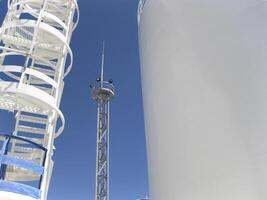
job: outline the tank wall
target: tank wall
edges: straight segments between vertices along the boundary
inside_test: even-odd
[[[260,0],[147,0],[142,12],[139,27],[142,81],[149,166],[150,190],[151,200],[267,200],[267,192],[267,73],[267,2]]]

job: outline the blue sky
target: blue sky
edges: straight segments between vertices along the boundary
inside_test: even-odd
[[[134,200],[139,197],[145,196],[148,192],[146,156],[141,87],[136,14],[138,0],[79,0],[81,19],[78,27],[74,33],[71,45],[75,58],[73,69],[69,76],[65,78],[65,88],[61,106],[66,119],[66,127],[64,133],[56,140],[55,165],[53,177],[50,187],[48,200],[93,200],[95,179],[95,153],[96,131],[96,105],[90,98],[89,85],[94,82],[100,71],[100,60],[102,40],[106,40],[106,68],[105,75],[107,79],[112,78],[115,83],[117,94],[111,105],[111,167],[110,171],[111,179],[110,186],[111,200]],[[11,131],[12,127],[12,115],[0,110],[0,132]],[[0,21],[2,21],[6,11],[6,0],[0,0]]]

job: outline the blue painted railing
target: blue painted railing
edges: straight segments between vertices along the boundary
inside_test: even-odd
[[[0,136],[4,139],[2,143],[2,149],[0,153],[0,191],[3,191],[15,193],[35,198],[36,199],[40,199],[41,192],[40,190],[42,178],[44,172],[44,168],[47,150],[47,149],[40,145],[24,138],[19,137],[11,135],[6,135],[0,134]],[[13,140],[23,141],[24,143],[34,149],[38,149],[44,152],[44,156],[42,165],[39,165],[31,161],[26,160],[14,157],[8,155],[9,151],[10,143],[11,145]],[[34,173],[40,176],[38,188],[33,187],[28,185],[15,182],[13,182],[5,180],[6,172],[8,166],[14,166]]]

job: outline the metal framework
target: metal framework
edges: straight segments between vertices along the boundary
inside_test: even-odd
[[[2,147],[0,154],[0,200],[46,200],[54,163],[52,159],[54,147],[54,139],[58,137],[63,131],[65,123],[64,117],[59,108],[64,86],[64,77],[71,71],[73,60],[73,55],[69,45],[73,31],[76,27],[79,20],[79,12],[76,0],[8,0],[8,11],[0,30],[0,109],[13,112],[15,113],[15,127],[13,133],[5,133],[0,135],[0,147]],[[37,181],[37,185],[32,184]],[[23,183],[17,183],[23,181]]]
[[[112,80],[108,81],[104,81],[104,48],[103,46],[102,62],[101,73],[101,77],[96,81],[98,82],[96,86],[92,88],[92,98],[96,101],[97,105],[97,139],[96,162],[96,174],[95,195],[95,200],[109,200],[109,116],[110,118],[109,110],[110,102],[113,97],[115,93],[115,90],[113,85]]]

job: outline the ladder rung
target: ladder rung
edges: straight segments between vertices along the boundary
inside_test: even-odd
[[[34,62],[34,64],[45,66],[50,66],[48,67],[52,66],[56,66],[57,64],[57,62],[53,61],[48,61],[48,63],[45,62],[39,59],[35,59]]]
[[[18,120],[25,122],[36,123],[41,124],[45,124],[49,121],[47,119],[33,116],[23,115],[21,114],[18,118]]]
[[[19,153],[20,152],[29,153],[36,152],[40,153],[42,150],[34,148],[21,146],[15,145],[14,146],[14,150],[12,151]]]
[[[31,68],[44,74],[48,76],[55,76],[55,71],[47,69],[45,69],[37,67],[31,67]]]
[[[8,155],[14,157],[26,160],[37,160],[41,159],[42,155],[41,156],[40,152],[30,152],[32,153],[26,152],[28,153],[24,152],[9,152]]]
[[[48,93],[49,95],[51,93],[52,89],[53,88],[49,88],[41,86],[34,85],[34,87],[38,88],[39,89]]]
[[[19,125],[17,129],[18,132],[32,133],[39,134],[46,134],[46,130],[44,129],[33,127],[26,126],[22,125]]]
[[[14,36],[3,34],[2,37],[3,40],[6,44],[6,42],[9,43],[20,46],[20,45],[25,47],[29,47],[32,43],[32,41],[30,40],[25,39]],[[55,52],[55,53],[59,51],[60,47],[56,46],[52,46],[51,44],[47,43],[40,43],[36,44],[36,47],[47,50],[52,51],[50,52]]]
[[[20,136],[20,138],[21,138],[32,141],[33,142],[40,145],[43,145],[44,141],[44,139],[32,138],[29,139],[29,137]],[[16,141],[16,144],[28,144],[30,143],[23,141],[20,140]]]

